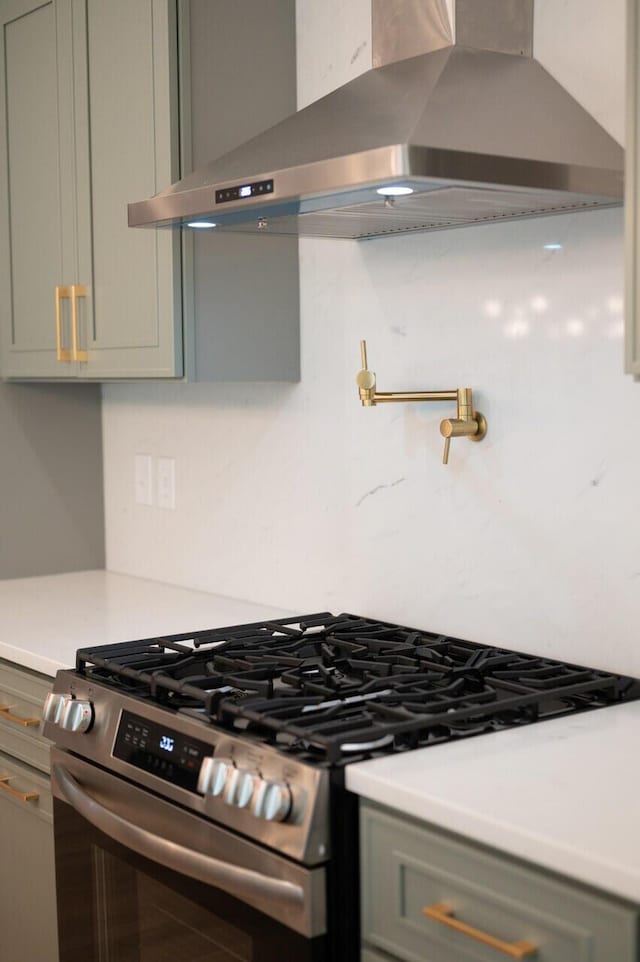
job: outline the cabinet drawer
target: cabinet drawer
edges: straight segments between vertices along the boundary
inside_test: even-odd
[[[8,709],[0,712],[0,751],[16,758],[45,772],[49,772],[49,750],[52,742],[42,736],[40,723],[43,702],[52,685],[51,679],[30,670],[19,668],[0,659],[0,707]]]
[[[5,805],[16,806],[23,811],[52,825],[53,817],[53,804],[49,777],[5,755],[0,752],[0,823],[6,822]]]
[[[361,843],[362,935],[365,942],[410,962],[499,962],[514,957],[543,962],[637,962],[637,911],[626,903],[590,891],[577,884],[466,842],[441,830],[425,826],[365,804],[361,808]],[[424,909],[435,906],[438,918],[426,917]]]

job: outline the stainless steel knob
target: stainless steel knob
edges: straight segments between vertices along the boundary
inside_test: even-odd
[[[53,692],[49,692],[46,697],[43,705],[42,714],[42,718],[43,722],[50,722],[54,724],[59,724],[62,714],[64,704],[69,696],[64,694],[58,694]]]
[[[256,776],[252,773],[245,770],[235,769],[230,774],[225,784],[224,797],[224,801],[228,804],[240,808],[245,808],[251,800],[254,790],[256,780]]]
[[[292,797],[290,788],[284,783],[260,780],[253,799],[252,811],[255,816],[268,821],[284,821],[290,813],[292,805]]]
[[[89,701],[80,699],[66,698],[63,705],[59,724],[62,729],[73,732],[84,733],[88,731],[93,722],[94,715],[92,706]]]
[[[203,760],[200,768],[197,789],[200,793],[215,796],[221,795],[230,772],[234,770],[233,762],[229,759],[209,757]]]

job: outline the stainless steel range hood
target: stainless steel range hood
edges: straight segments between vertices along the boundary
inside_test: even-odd
[[[360,239],[619,205],[623,195],[623,149],[531,56],[534,0],[372,0],[374,68],[150,199],[129,205],[129,226],[181,226],[207,223],[219,231],[306,235]]]

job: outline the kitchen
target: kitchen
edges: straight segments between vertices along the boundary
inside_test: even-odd
[[[633,379],[622,374],[623,296],[623,217],[618,209],[365,242],[300,240],[301,383],[105,384],[102,390],[106,555],[109,570],[295,611],[349,611],[636,676],[640,674],[631,625],[638,606],[632,493],[639,466],[626,425],[639,403]],[[608,5],[605,25],[600,5],[537,1],[535,53],[617,139],[624,140],[624,3]],[[298,103],[301,107],[368,67],[368,3],[316,4],[298,3]],[[383,389],[436,388],[469,383],[490,427],[482,445],[453,442],[449,466],[443,467],[438,421],[452,412],[431,405],[361,409],[354,386],[361,337],[367,337],[372,365]],[[176,459],[176,509],[134,503],[134,455]]]

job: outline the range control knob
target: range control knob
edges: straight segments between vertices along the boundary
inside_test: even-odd
[[[223,791],[229,773],[234,770],[233,762],[229,759],[221,758],[207,757],[202,762],[199,774],[197,790],[204,795],[219,796]]]
[[[245,808],[251,800],[254,790],[256,780],[256,776],[252,773],[248,771],[236,768],[230,773],[225,785],[224,796],[224,801],[228,804],[240,808]]]
[[[82,733],[86,733],[92,725],[94,718],[93,708],[90,702],[86,700],[76,699],[68,697],[64,701],[59,724],[62,729],[73,732]]]
[[[285,821],[290,813],[292,805],[292,797],[290,788],[284,783],[261,780],[255,792],[252,807],[252,811],[255,816],[268,821]]]
[[[59,724],[62,714],[64,704],[69,696],[62,694],[57,694],[53,692],[49,692],[46,697],[43,705],[42,714],[42,718],[43,722],[50,722],[54,724]]]

